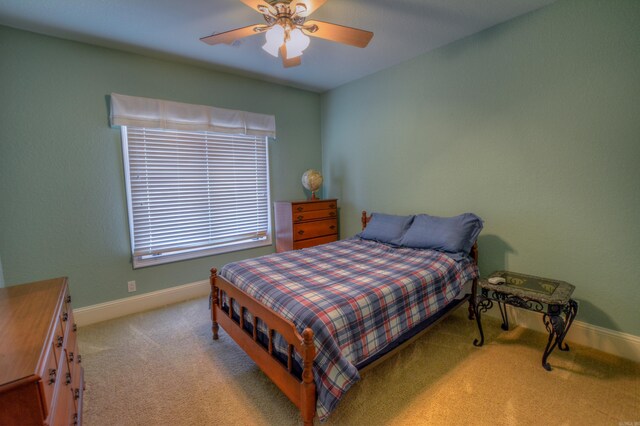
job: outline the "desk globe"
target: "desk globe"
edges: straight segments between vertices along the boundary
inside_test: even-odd
[[[318,199],[315,194],[318,189],[319,189],[323,182],[323,178],[320,172],[314,169],[310,169],[305,171],[301,178],[303,186],[308,190],[311,191],[312,197],[311,195],[311,200],[316,200]]]

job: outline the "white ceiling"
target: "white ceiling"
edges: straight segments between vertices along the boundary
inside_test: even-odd
[[[1,0],[0,5],[0,24],[58,37],[160,57],[176,59],[305,89],[322,92],[404,61],[464,37],[554,2],[556,0],[329,0],[310,16],[314,19],[374,31],[374,36],[368,47],[361,49],[314,38],[302,58],[302,66],[286,69],[282,67],[280,59],[272,57],[261,49],[265,36],[258,35],[243,39],[233,45],[210,46],[200,41],[201,37],[257,23],[264,23],[262,16],[237,0]]]

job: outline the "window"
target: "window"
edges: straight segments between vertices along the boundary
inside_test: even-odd
[[[122,125],[122,135],[129,217],[134,268],[271,244],[268,156],[268,140],[267,136],[239,135],[202,131],[155,129]]]

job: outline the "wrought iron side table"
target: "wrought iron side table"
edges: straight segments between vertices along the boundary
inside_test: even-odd
[[[569,351],[569,346],[563,341],[577,313],[578,305],[571,297],[575,287],[567,282],[506,271],[497,271],[487,278],[499,277],[504,278],[505,282],[500,284],[492,284],[486,279],[480,279],[474,296],[474,311],[480,335],[480,340],[474,339],[474,346],[482,346],[484,342],[484,335],[481,320],[481,314],[492,308],[494,300],[498,304],[503,322],[501,328],[506,331],[509,327],[506,305],[509,305],[543,314],[543,322],[549,334],[548,341],[542,357],[542,365],[547,371],[551,371],[551,367],[547,361],[549,356],[556,346],[563,351]]]

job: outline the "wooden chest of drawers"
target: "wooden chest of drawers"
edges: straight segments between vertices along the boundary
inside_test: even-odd
[[[84,385],[83,370],[76,340],[77,335],[66,277],[42,281],[0,289],[0,425],[79,425],[82,421],[82,406]]]
[[[276,251],[279,252],[310,247],[331,242],[338,240],[337,205],[337,199],[329,199],[327,200],[318,200],[291,202],[283,201],[274,203],[276,239]]]

